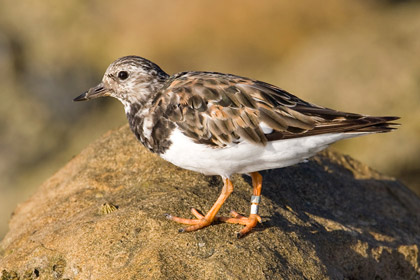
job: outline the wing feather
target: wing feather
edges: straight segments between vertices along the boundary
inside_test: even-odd
[[[194,141],[220,147],[243,141],[264,145],[269,141],[335,132],[385,132],[393,129],[391,121],[397,119],[396,117],[373,117],[350,113],[341,112],[309,103],[271,84],[232,75],[210,72],[184,72],[172,76],[155,99],[155,108],[160,107],[163,111],[165,117],[176,123],[186,136],[191,137]],[[270,133],[265,134],[260,126],[262,123],[271,128]]]

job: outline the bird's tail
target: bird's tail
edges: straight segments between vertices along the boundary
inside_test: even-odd
[[[350,132],[348,133],[357,132],[361,132],[382,133],[389,132],[397,129],[400,124],[393,121],[400,119],[399,117],[391,116],[378,117],[370,116],[365,116],[356,120],[353,124],[349,120],[343,128],[343,132]]]

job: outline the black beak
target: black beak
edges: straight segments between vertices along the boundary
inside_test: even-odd
[[[73,101],[83,101],[92,99],[108,95],[108,91],[105,87],[103,83],[101,83],[96,86],[90,89],[84,93],[73,99]]]

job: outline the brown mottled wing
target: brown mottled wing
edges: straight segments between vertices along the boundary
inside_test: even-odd
[[[200,143],[205,143],[210,145],[223,146],[243,140],[263,145],[268,141],[291,138],[334,132],[385,132],[391,130],[388,122],[398,118],[392,117],[369,117],[356,114],[340,112],[308,103],[284,91],[277,87],[266,83],[232,75],[209,72],[184,72],[174,76],[168,81],[166,86],[155,100],[156,104],[161,108],[165,117],[176,123],[183,133]],[[264,133],[261,127],[262,122],[266,128],[271,128],[270,133]]]

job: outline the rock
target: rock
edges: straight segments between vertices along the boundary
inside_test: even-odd
[[[10,221],[10,230],[1,243],[0,256],[1,279],[326,279],[420,279],[420,199],[395,179],[384,176],[347,156],[329,151],[323,152],[306,163],[287,168],[262,172],[264,178],[263,195],[260,212],[264,222],[255,231],[241,239],[235,239],[235,233],[242,226],[220,223],[192,233],[178,233],[179,225],[164,218],[165,212],[190,218],[190,207],[196,207],[204,212],[210,208],[218,196],[222,183],[218,177],[211,177],[180,169],[162,160],[142,147],[135,138],[126,126],[109,133],[88,147],[42,185],[32,197],[17,207]],[[234,176],[235,190],[222,209],[220,214],[227,215],[232,208],[247,215],[251,190],[248,177]]]

